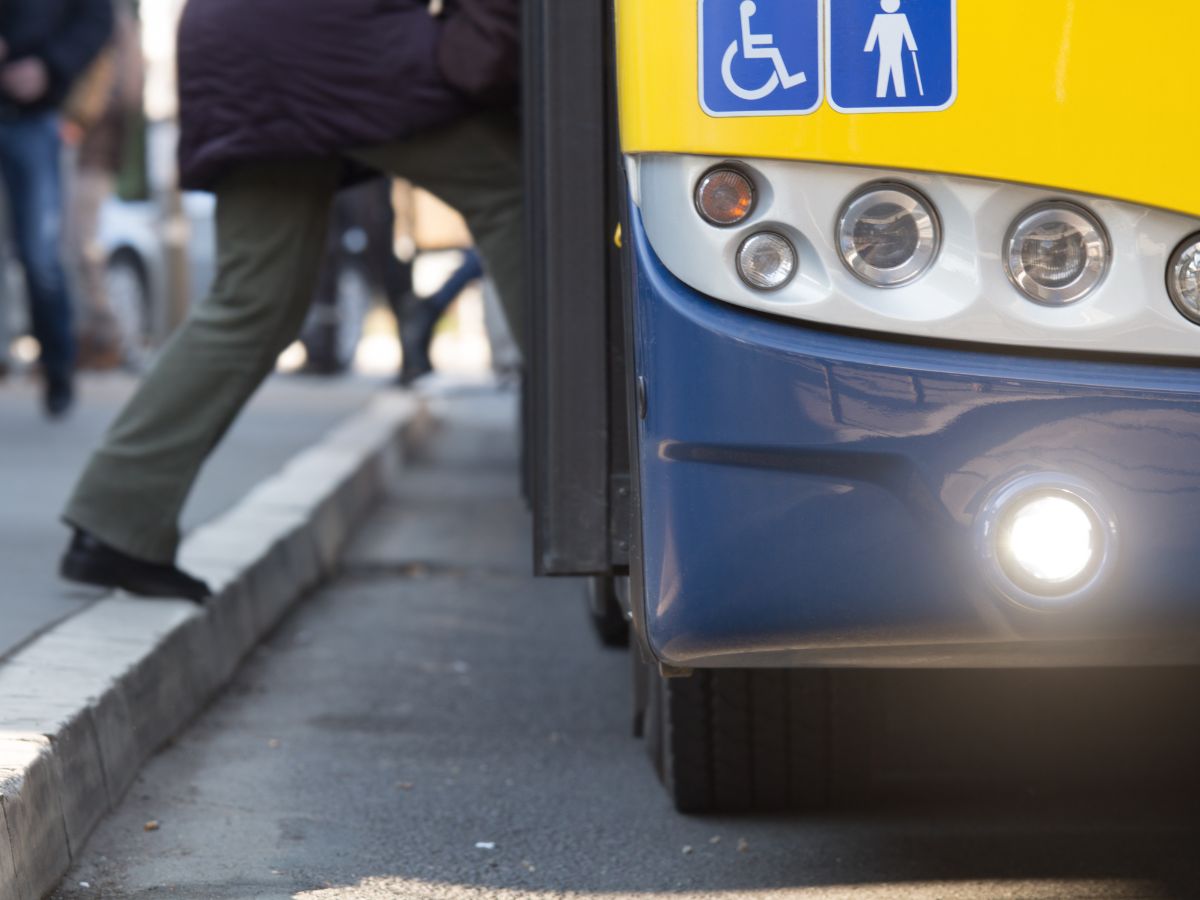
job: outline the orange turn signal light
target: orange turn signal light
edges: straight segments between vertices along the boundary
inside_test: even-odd
[[[697,210],[706,221],[715,226],[724,227],[735,225],[745,220],[752,213],[755,203],[755,193],[753,183],[745,174],[735,168],[719,167],[708,171],[697,184],[695,199]]]

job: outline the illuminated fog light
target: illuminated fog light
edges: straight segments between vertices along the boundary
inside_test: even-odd
[[[1107,272],[1111,257],[1109,240],[1100,221],[1084,208],[1066,202],[1050,202],[1036,205],[1023,213],[1010,230],[1005,247],[1005,265],[1010,280],[1029,299],[1042,305],[1063,306],[1082,300],[1099,286]]]
[[[1200,324],[1200,235],[1194,235],[1186,240],[1174,253],[1169,264],[1167,276],[1168,288],[1172,301],[1179,312],[1192,321]]]
[[[737,251],[737,269],[743,281],[755,289],[768,291],[782,288],[791,280],[797,267],[796,251],[790,241],[782,235],[772,232],[759,232],[746,239]]]
[[[1033,579],[1036,583],[1050,587],[1071,583],[1085,573],[1096,557],[1093,519],[1079,502],[1061,495],[1047,494],[1018,504],[1007,525],[1007,532],[1000,535],[1002,556],[1009,564],[1018,568],[1021,575]]]
[[[728,227],[744,221],[753,210],[755,203],[755,193],[753,184],[747,176],[735,168],[719,167],[709,171],[701,178],[696,187],[695,204],[702,217],[711,224],[721,227]]]
[[[979,539],[992,581],[1007,597],[1023,605],[1045,609],[1061,607],[1088,594],[1104,577],[1115,559],[1117,533],[1114,518],[1105,512],[1100,495],[1068,475],[1040,474],[1021,477],[992,496],[980,516]]]
[[[902,184],[883,183],[868,186],[850,199],[838,221],[838,249],[843,262],[854,275],[869,285],[884,288],[899,287],[910,283],[924,274],[936,259],[941,243],[940,227],[932,204],[916,191]]]

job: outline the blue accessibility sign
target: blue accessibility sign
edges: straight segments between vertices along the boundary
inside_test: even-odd
[[[953,104],[957,91],[957,39],[956,0],[826,0],[827,37],[826,60],[830,104],[837,110],[846,113],[942,110]]]
[[[701,105],[710,116],[804,115],[815,111],[822,103],[822,0],[699,0],[699,56]]]

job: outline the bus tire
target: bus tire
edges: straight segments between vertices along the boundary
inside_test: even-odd
[[[829,711],[827,674],[818,670],[698,670],[686,678],[663,678],[655,667],[652,671],[646,718],[647,748],[661,780],[678,811],[691,814],[810,810],[824,807],[828,793],[829,763]]]
[[[613,576],[593,576],[587,579],[586,602],[589,616],[596,634],[602,644],[607,647],[620,648],[629,646],[629,624],[616,594]]]

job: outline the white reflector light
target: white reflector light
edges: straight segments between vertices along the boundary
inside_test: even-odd
[[[744,282],[754,289],[769,291],[781,288],[791,280],[797,267],[796,251],[790,241],[782,235],[772,232],[759,232],[746,239],[739,248],[737,255],[737,269]]]

